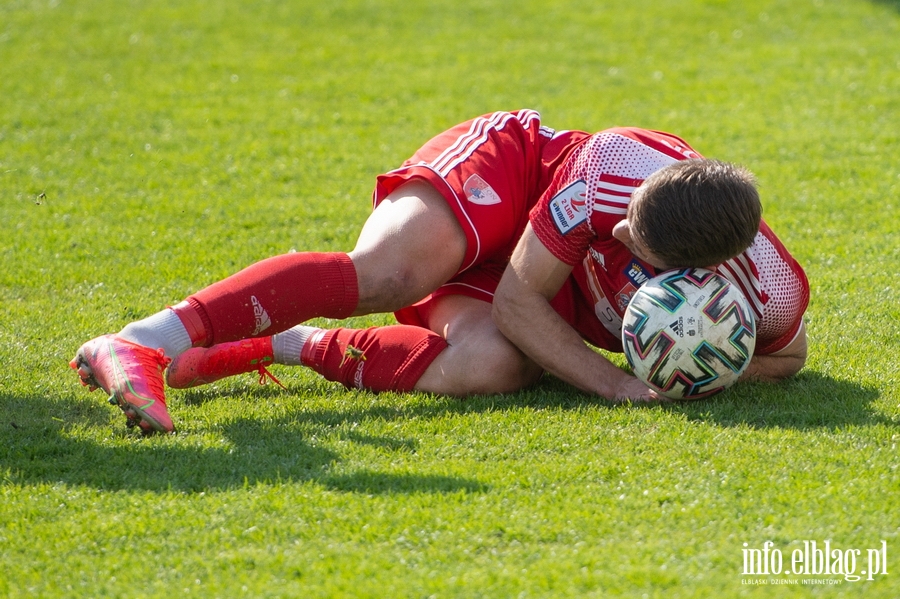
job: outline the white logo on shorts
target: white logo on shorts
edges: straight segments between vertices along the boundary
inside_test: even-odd
[[[489,184],[477,174],[473,174],[467,180],[464,186],[464,190],[467,198],[471,203],[481,205],[492,205],[501,203],[501,199]]]

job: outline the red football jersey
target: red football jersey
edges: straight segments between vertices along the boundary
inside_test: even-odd
[[[596,133],[580,143],[556,172],[554,179],[530,213],[530,221],[539,239],[559,259],[574,266],[573,276],[552,303],[555,309],[591,344],[613,351],[622,351],[620,339],[623,315],[630,299],[639,286],[657,273],[654,268],[633,256],[627,248],[612,236],[613,227],[625,217],[632,192],[652,173],[678,160],[702,157],[685,142],[672,134],[634,128],[615,128]],[[804,271],[763,221],[754,243],[741,255],[720,265],[716,270],[742,289],[754,310],[757,322],[756,354],[773,353],[787,346],[798,333],[809,298],[809,288]]]

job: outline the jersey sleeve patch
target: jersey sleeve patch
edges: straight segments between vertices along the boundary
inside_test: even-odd
[[[565,235],[587,220],[588,215],[586,194],[587,186],[584,180],[578,180],[564,188],[551,199],[548,204],[551,218],[561,235]]]

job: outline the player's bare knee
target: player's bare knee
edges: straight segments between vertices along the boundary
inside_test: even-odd
[[[537,381],[542,373],[542,369],[513,346],[504,340],[504,342],[490,345],[491,351],[483,353],[478,356],[477,365],[472,371],[473,378],[478,378],[477,382],[473,382],[473,386],[483,393],[507,393],[517,391],[529,386]]]
[[[393,312],[418,301],[432,291],[420,272],[421,267],[402,263],[383,262],[375,266],[370,266],[373,262],[366,260],[354,261],[357,268],[359,303],[358,313]]]

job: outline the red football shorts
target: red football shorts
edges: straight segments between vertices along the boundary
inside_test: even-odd
[[[413,179],[424,179],[442,194],[453,211],[467,238],[467,250],[458,275],[416,306],[421,306],[433,297],[450,294],[462,294],[490,302],[511,254],[528,221],[528,213],[540,197],[541,169],[541,150],[553,133],[541,128],[539,114],[529,110],[514,112],[497,112],[462,123],[432,138],[399,168],[377,177],[373,200],[375,206],[402,184]],[[405,324],[424,324],[413,306],[397,313],[398,320]]]
[[[467,237],[467,252],[459,272],[491,259],[507,260],[527,222],[529,210],[538,199],[541,170],[541,152],[543,145],[549,138],[546,131],[541,135],[540,118],[537,112],[525,110],[517,112],[499,112],[462,123],[432,138],[398,169],[378,176],[372,202],[376,205],[399,186],[412,179],[425,179],[442,194],[454,212]]]

